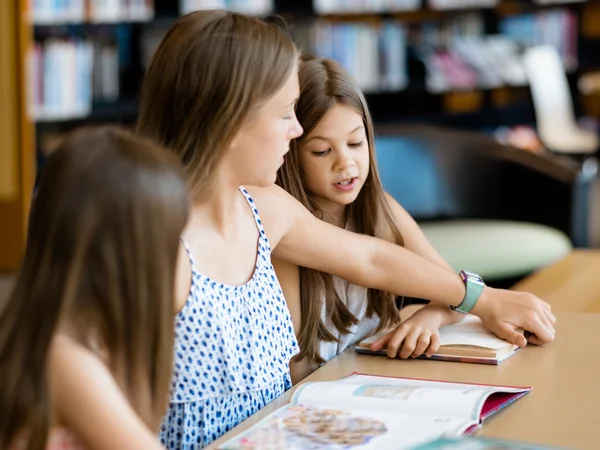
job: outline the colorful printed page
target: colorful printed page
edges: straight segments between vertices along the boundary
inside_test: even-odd
[[[305,383],[297,389],[289,405],[279,409],[246,431],[226,442],[219,448],[228,450],[239,449],[320,449],[337,450],[358,448],[362,450],[407,449],[443,436],[459,436],[473,432],[479,427],[483,416],[494,412],[530,390],[526,388],[487,386],[354,374],[341,380],[322,382]],[[486,410],[485,402],[498,394],[500,401],[492,402]]]
[[[436,417],[440,418],[453,419],[478,423],[493,413],[531,390],[531,388],[505,387],[466,384],[355,374],[340,380],[324,382],[305,383],[298,388],[290,403],[329,407],[333,406],[345,409],[356,409],[362,411],[385,412]],[[485,407],[487,401],[490,407]]]
[[[444,435],[460,435],[476,424],[454,419],[443,419],[425,416],[415,416],[373,411],[364,411],[331,407],[314,406],[301,404],[290,404],[276,411],[246,431],[228,441],[218,448],[226,450],[304,450],[308,449],[347,450],[351,449],[370,450],[393,449],[404,450]]]

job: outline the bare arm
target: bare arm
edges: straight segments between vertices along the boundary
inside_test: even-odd
[[[465,288],[459,276],[419,255],[387,241],[346,231],[318,219],[279,186],[260,189],[252,189],[252,194],[258,206],[273,249],[273,256],[286,262],[332,274],[358,285],[378,289],[400,295],[421,298],[446,304],[457,305],[461,303],[465,293]]]
[[[54,409],[60,423],[76,435],[86,449],[97,450],[110,450],[119,448],[156,450],[163,449],[156,435],[150,431],[133,410],[104,364],[89,351],[65,336],[57,336],[53,342],[50,357],[50,373],[51,387]]]
[[[175,297],[174,314],[179,313],[185,305],[189,296],[191,287],[192,272],[190,258],[184,245],[180,242],[177,259],[177,263],[175,283]]]
[[[284,294],[285,299],[292,318],[295,334],[299,338],[301,329],[301,308],[300,289],[299,270],[298,266],[279,259],[273,256],[272,262]],[[307,357],[299,361],[294,357],[290,362],[290,371],[293,385],[297,383],[312,373],[317,367],[310,363]]]
[[[450,271],[454,271],[451,267],[431,244],[411,215],[392,197],[386,193],[386,197],[396,225],[401,232],[404,240],[405,248]],[[453,311],[443,305],[435,303],[431,303],[424,308],[420,315],[427,314],[431,311],[435,315],[442,315],[442,320],[439,326],[443,326],[463,320],[464,315]],[[391,351],[394,351],[392,346]]]
[[[447,305],[459,305],[465,296],[465,287],[458,275],[406,249],[386,241],[346,231],[318,219],[286,192],[277,186],[266,188],[258,188],[250,190],[257,204],[273,249],[273,255],[285,261],[336,275],[358,285],[374,288],[400,295],[425,299]],[[534,334],[536,343],[551,342],[554,337],[554,318],[547,303],[530,294],[496,289],[485,287],[477,303],[471,312],[481,317],[485,325],[500,337],[519,345],[526,345],[526,341],[517,329],[522,328]]]

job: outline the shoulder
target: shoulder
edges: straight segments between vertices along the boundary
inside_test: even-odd
[[[53,337],[50,349],[50,356],[51,368],[56,366],[60,367],[64,364],[78,362],[92,365],[95,370],[101,367],[108,371],[106,364],[96,354],[73,338],[63,334],[58,334]]]
[[[258,206],[262,209],[269,209],[274,204],[278,202],[288,202],[295,199],[290,194],[279,186],[275,184],[267,187],[247,186],[243,187],[249,194]]]
[[[396,200],[389,194],[385,191],[384,195],[387,202],[388,209],[394,221],[396,226],[401,230],[408,228],[413,228],[417,226],[415,220],[405,208]]]
[[[69,422],[69,414],[65,412],[72,406],[72,397],[89,390],[93,392],[102,392],[103,388],[115,382],[110,371],[103,361],[91,351],[72,338],[58,333],[52,340],[49,353],[49,383],[55,416],[59,425]]]
[[[376,236],[389,241],[393,241],[393,234],[388,220],[382,208],[387,208],[392,220],[397,228],[401,231],[406,222],[406,215],[408,214],[392,196],[386,192],[384,192],[384,202],[378,210],[377,215]]]
[[[49,380],[53,411],[58,424],[67,428],[74,433],[85,447],[99,450],[119,448],[141,448],[154,450],[160,448],[154,432],[150,430],[132,408],[127,398],[106,364],[94,353],[75,340],[65,335],[56,335],[51,345],[49,361]]]
[[[388,193],[384,191],[384,196],[391,213],[394,219],[397,223],[401,219],[403,215],[408,214],[404,208]]]
[[[272,247],[276,247],[280,240],[288,232],[294,221],[303,211],[308,212],[297,200],[286,191],[277,185],[274,185],[266,187],[246,186],[244,188],[253,200],[259,213],[264,228]]]
[[[105,382],[108,380],[113,381],[112,375],[105,362],[101,360],[99,355],[97,355],[74,339],[62,334],[58,334],[53,338],[50,349],[49,356],[49,365],[51,381],[51,390],[60,389],[63,383],[68,383],[68,380],[75,380],[79,382],[84,382],[84,378],[88,380],[92,379],[96,381],[101,380]]]

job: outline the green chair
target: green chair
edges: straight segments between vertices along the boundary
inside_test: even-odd
[[[589,188],[596,172],[582,170],[582,166],[546,155],[538,155],[500,145],[490,137],[479,133],[451,130],[430,126],[406,126],[376,128],[376,152],[378,166],[384,187],[419,223],[428,239],[456,271],[464,269],[478,273],[488,282],[512,282],[565,256],[574,246],[587,246],[587,208]]]
[[[478,273],[486,280],[492,281],[501,280],[509,280],[521,277],[562,258],[572,250],[572,243],[564,233],[549,226],[525,222],[497,220],[472,220],[455,220],[423,224],[422,229],[429,240],[455,271],[468,270]]]

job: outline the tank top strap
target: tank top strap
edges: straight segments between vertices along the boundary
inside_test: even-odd
[[[260,218],[258,210],[254,201],[250,195],[244,187],[241,185],[239,189],[246,199],[250,207],[255,220],[256,225],[259,231],[260,235],[264,238],[265,234],[261,219]]]
[[[193,256],[191,251],[187,243],[183,237],[180,238],[180,239],[183,244],[185,248],[189,258],[192,271],[195,271],[195,264]]]

